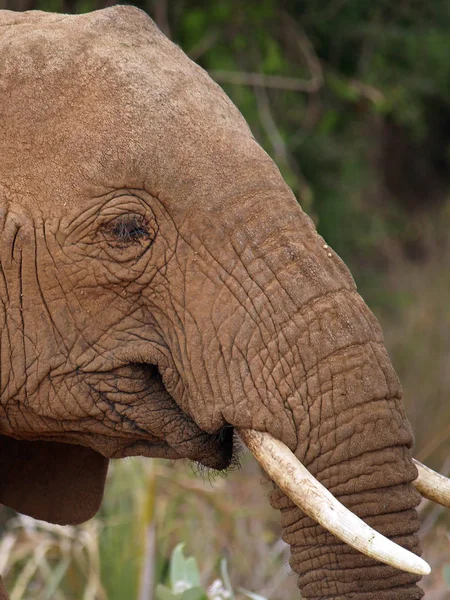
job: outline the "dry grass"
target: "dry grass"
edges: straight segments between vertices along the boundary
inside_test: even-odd
[[[426,253],[426,261],[414,264],[403,258],[401,253],[393,252],[393,258],[386,283],[386,292],[397,298],[397,310],[378,314],[385,333],[386,344],[403,386],[406,409],[414,431],[416,441],[414,449],[415,456],[446,475],[450,474],[450,326],[450,202],[433,212],[417,215],[416,227],[420,230]],[[450,598],[450,576],[445,579],[444,571],[450,569],[450,513],[441,507],[425,502],[420,507],[422,523],[421,534],[424,556],[433,568],[432,574],[421,582],[428,600],[442,600]]]
[[[390,267],[384,283],[384,292],[391,300],[385,304],[390,308],[377,314],[383,327],[387,348],[404,387],[404,399],[416,438],[416,453],[421,460],[432,460],[436,467],[440,465],[448,454],[450,435],[450,405],[448,401],[450,388],[450,291],[450,202],[436,210],[416,215],[414,227],[420,231],[425,257],[421,262],[409,262],[398,249],[392,248],[390,255]]]
[[[273,600],[288,600],[299,597],[295,577],[288,567],[289,549],[281,540],[277,513],[270,508],[267,497],[268,487],[262,480],[258,467],[250,456],[245,456],[241,471],[231,473],[228,477],[210,482],[195,475],[187,465],[132,459],[115,464],[110,475],[106,497],[100,515],[80,527],[57,527],[20,516],[8,523],[8,530],[0,546],[0,562],[12,600],[98,600],[151,599],[150,595],[138,596],[139,583],[145,554],[145,533],[150,524],[155,524],[157,545],[153,548],[155,581],[166,581],[170,552],[180,540],[186,541],[186,551],[198,558],[203,586],[208,586],[220,575],[219,566],[221,557],[227,558],[231,580],[235,589],[242,586]],[[433,565],[433,574],[422,582],[430,600],[442,600],[450,596],[450,587],[444,577],[444,568],[449,565],[450,533],[445,510],[425,501],[421,509],[424,556]],[[148,519],[148,503],[155,503],[152,523]]]
[[[145,534],[150,524],[148,505],[154,503],[153,516],[157,534],[154,563],[155,581],[163,581],[166,577],[170,552],[180,540],[186,541],[186,551],[197,558],[200,567],[202,582],[206,587],[220,575],[220,558],[226,557],[233,588],[241,586],[269,598],[289,599],[297,593],[295,576],[291,575],[288,564],[289,549],[280,539],[276,513],[270,509],[258,467],[250,457],[244,457],[241,471],[230,473],[227,479],[217,478],[213,481],[195,475],[188,465],[136,459],[117,462],[112,468],[102,510],[96,518],[79,527],[57,527],[20,516],[8,522],[8,530],[0,547],[0,563],[12,600],[120,600],[137,598],[140,576],[145,553]]]

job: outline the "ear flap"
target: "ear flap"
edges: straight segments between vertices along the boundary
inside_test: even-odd
[[[51,442],[18,440],[0,435],[0,503],[10,507],[19,512],[38,519],[61,525],[81,523],[94,516],[101,504],[108,465],[108,460],[93,450],[82,446]]]

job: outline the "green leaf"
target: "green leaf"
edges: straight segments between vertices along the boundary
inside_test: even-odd
[[[183,552],[184,543],[179,543],[174,549],[171,556],[170,563],[170,582],[173,589],[178,581],[186,580],[185,560]]]
[[[200,575],[196,559],[193,557],[189,557],[185,562],[184,569],[185,567],[185,578],[193,587],[200,586]]]
[[[263,62],[264,72],[269,73],[277,74],[282,70],[283,64],[283,57],[278,43],[273,38],[267,37],[265,41],[265,48],[266,54]]]
[[[336,96],[340,99],[344,101],[348,101],[352,102],[356,101],[359,97],[359,95],[355,89],[346,78],[339,74],[335,73],[327,73],[327,82],[329,87]]]
[[[181,596],[181,600],[207,600],[207,596],[205,592],[201,587],[197,586],[189,589],[184,592]]]
[[[159,583],[156,587],[156,597],[160,600],[178,600],[178,597],[174,594],[172,592],[169,588]]]

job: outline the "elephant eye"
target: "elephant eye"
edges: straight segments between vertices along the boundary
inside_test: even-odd
[[[150,239],[150,232],[143,218],[138,215],[124,215],[117,218],[110,224],[110,235],[117,240],[120,244],[127,245]]]
[[[157,231],[156,222],[153,221],[149,222],[144,216],[137,214],[122,214],[102,226],[100,230],[102,234],[103,239],[106,243],[105,250],[111,258],[120,262],[137,259],[151,246],[156,236]]]

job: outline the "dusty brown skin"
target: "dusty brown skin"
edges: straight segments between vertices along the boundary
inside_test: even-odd
[[[147,15],[131,7],[116,7],[82,16],[0,12],[0,240],[1,432],[0,501],[28,514],[56,522],[77,523],[94,515],[100,503],[108,458],[137,454],[170,458],[187,457],[219,470],[231,462],[234,426],[266,431],[282,441],[343,503],[385,535],[418,553],[417,493],[409,483],[417,476],[409,453],[413,437],[402,406],[400,385],[385,351],[379,325],[358,294],[347,268],[324,244],[272,162],[255,141],[241,115],[215,83],[159,32]],[[422,597],[414,576],[380,564],[343,545],[299,512],[285,496],[274,489],[270,502],[280,509],[285,538],[292,546],[292,568],[299,573],[299,585],[305,598],[369,600],[414,600]]]

